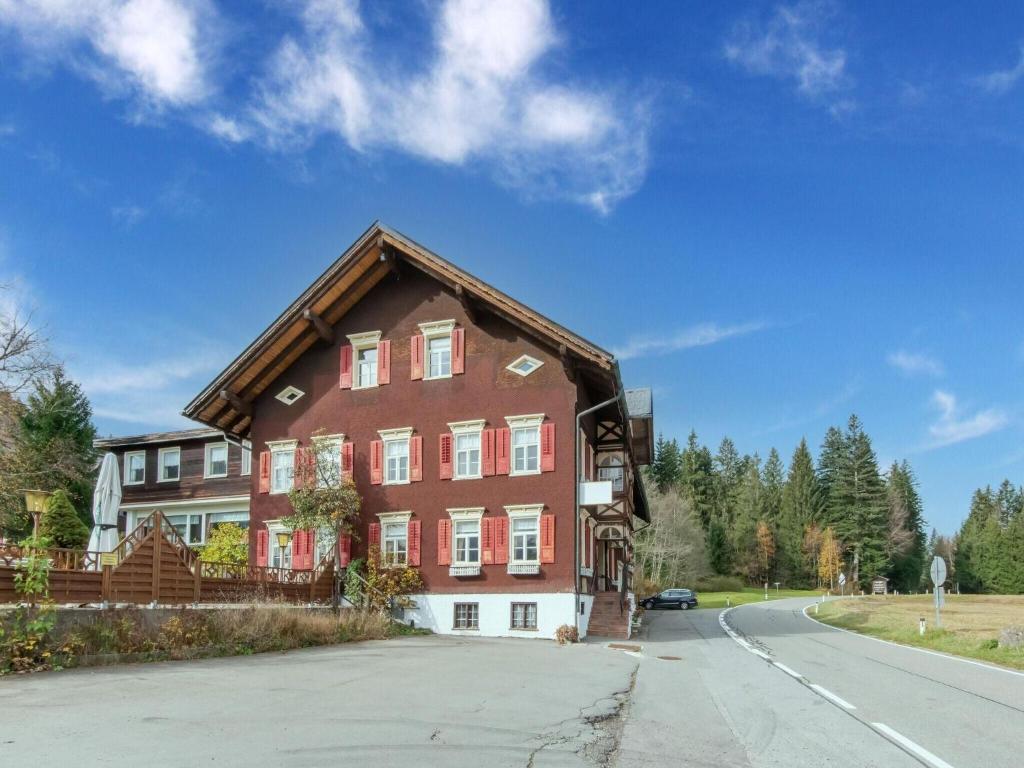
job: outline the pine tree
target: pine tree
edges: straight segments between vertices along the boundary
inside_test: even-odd
[[[975,490],[968,516],[962,525],[955,542],[955,563],[958,581],[962,590],[966,592],[984,592],[987,586],[986,581],[987,570],[985,563],[987,558],[991,556],[985,531],[989,522],[994,520],[998,526],[998,506],[994,495],[990,487]]]
[[[888,510],[888,531],[886,553],[891,564],[889,574],[891,588],[904,592],[918,589],[927,554],[922,505],[916,486],[916,480],[908,462],[904,461],[900,464],[893,462],[886,481],[886,498]]]
[[[83,523],[91,525],[91,498],[97,463],[97,452],[93,445],[96,434],[89,402],[78,384],[68,379],[63,370],[58,367],[49,379],[38,381],[21,411],[13,449],[4,452],[0,490],[0,526],[16,535],[27,533],[31,523],[22,512],[21,496],[16,489],[28,487],[51,491],[65,490]]]
[[[762,519],[764,489],[761,479],[759,458],[755,455],[746,465],[746,470],[740,482],[736,503],[736,510],[733,522],[731,542],[734,562],[734,566],[752,580],[756,579],[758,575],[757,545],[756,538],[758,524]]]
[[[830,522],[834,511],[834,505],[832,501],[832,493],[849,453],[849,449],[845,435],[836,427],[830,427],[826,433],[819,456],[818,475],[823,504],[823,510]]]
[[[785,469],[778,452],[774,447],[770,449],[768,458],[764,465],[762,482],[764,488],[763,515],[774,530],[778,525],[781,507],[784,484],[784,477]]]
[[[682,469],[680,452],[676,440],[666,441],[660,434],[655,447],[655,456],[650,468],[652,478],[659,492],[666,493],[675,488],[680,481]]]
[[[90,534],[90,529],[80,518],[66,491],[62,490],[57,490],[50,496],[40,520],[40,533],[51,540],[56,547],[74,549],[80,549],[84,547]]]
[[[730,573],[732,564],[727,525],[717,514],[712,519],[708,529],[706,547],[709,564],[716,574],[723,575]]]
[[[743,465],[733,442],[728,437],[724,437],[721,442],[713,464],[716,475],[716,510],[721,520],[730,526],[735,513],[736,502],[743,470]]]
[[[1024,488],[1016,489],[1008,479],[1004,479],[996,493],[996,499],[999,509],[999,522],[1001,527],[1005,529],[1024,506]]]
[[[699,444],[695,431],[691,431],[681,458],[681,484],[701,522],[702,527],[707,533],[715,505],[715,480],[712,456],[708,448]]]
[[[818,546],[814,545],[812,558],[808,558],[805,543],[805,534],[809,526],[816,525],[821,518],[821,490],[812,459],[806,440],[802,439],[793,455],[781,499],[778,528],[779,556],[781,575],[791,586],[815,584],[817,580],[816,563]]]

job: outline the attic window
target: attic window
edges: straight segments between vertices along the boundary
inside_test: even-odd
[[[521,376],[526,377],[543,365],[543,362],[536,359],[528,355],[523,355],[507,366],[507,369]]]
[[[287,405],[291,405],[305,394],[304,392],[293,386],[289,386],[276,395],[276,399]]]

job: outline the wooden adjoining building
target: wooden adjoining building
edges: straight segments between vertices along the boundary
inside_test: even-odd
[[[126,487],[125,510],[135,514],[151,503],[170,517],[215,508],[194,530],[208,530],[223,510],[218,494],[247,512],[251,560],[259,565],[311,568],[326,552],[313,533],[297,533],[283,552],[273,534],[286,527],[295,461],[318,440],[337,460],[339,474],[352,477],[362,497],[362,519],[356,536],[341,541],[337,557],[341,568],[376,544],[391,558],[419,568],[425,587],[405,617],[436,632],[551,638],[560,625],[577,625],[580,632],[627,637],[633,603],[630,580],[634,531],[650,518],[640,472],[653,454],[653,407],[650,389],[625,390],[613,355],[483,282],[394,230],[375,223],[183,410],[186,416],[204,425],[206,430],[101,442],[125,460],[144,450],[145,477],[140,488]],[[180,445],[178,481],[160,480],[166,449]],[[199,543],[205,535],[187,528],[185,539]]]

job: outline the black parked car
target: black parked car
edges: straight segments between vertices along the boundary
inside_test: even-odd
[[[674,608],[684,610],[698,607],[698,602],[696,593],[688,589],[667,589],[657,595],[642,600],[641,605],[646,609],[661,609]]]

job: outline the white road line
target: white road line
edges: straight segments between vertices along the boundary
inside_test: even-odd
[[[837,695],[831,692],[820,685],[811,683],[810,687],[824,697],[836,704],[848,710],[854,710],[857,708],[854,705],[846,701]]]
[[[779,662],[772,662],[774,666],[789,675],[797,679],[801,679],[804,677],[799,673]]]
[[[632,651],[624,651],[625,655],[628,655],[633,657],[642,659],[644,658],[643,654],[638,652]]]
[[[953,768],[950,764],[935,755],[906,737],[884,724],[875,722],[870,725],[909,751],[936,768]]]
[[[1024,672],[1000,667],[987,663],[928,649],[897,643],[828,624],[812,617],[808,612],[811,605],[807,605],[802,612],[805,618],[817,624],[839,632],[843,632],[858,637],[896,647],[942,658],[1012,675],[1024,677]]]

